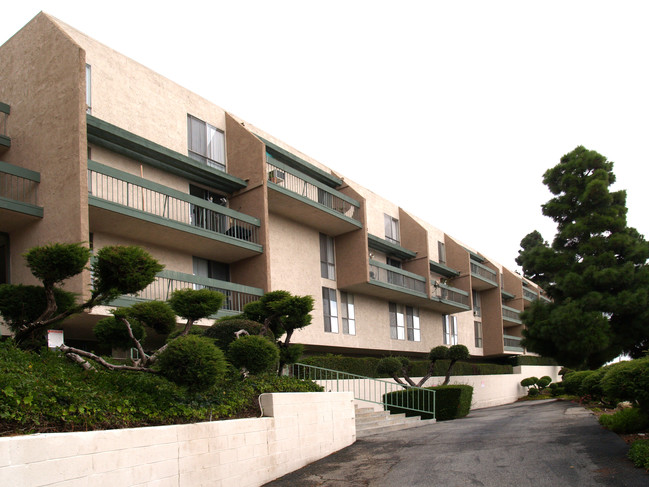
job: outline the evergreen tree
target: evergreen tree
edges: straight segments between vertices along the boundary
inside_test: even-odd
[[[525,325],[523,345],[531,351],[550,357],[567,366],[594,368],[624,352],[638,358],[649,345],[649,245],[636,229],[627,226],[626,192],[608,189],[615,181],[613,163],[598,153],[580,146],[562,158],[559,164],[545,172],[543,182],[555,197],[542,206],[542,212],[557,224],[557,232],[551,245],[544,241],[539,232],[533,231],[522,240],[517,262],[527,277],[544,287],[552,302],[536,301],[522,316]]]

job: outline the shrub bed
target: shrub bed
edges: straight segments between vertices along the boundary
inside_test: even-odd
[[[40,354],[18,350],[9,342],[0,342],[0,436],[44,432],[78,431],[186,423],[260,415],[256,396],[266,392],[294,392],[321,391],[321,387],[311,382],[272,375],[252,376],[242,381],[238,372],[233,371],[215,385],[199,393],[177,385],[158,375],[143,373],[115,372],[101,369],[96,372],[85,371],[56,352],[44,351]]]
[[[424,419],[430,419],[435,418],[439,421],[451,420],[463,417],[469,414],[473,391],[473,387],[466,385],[447,385],[428,388],[436,391],[435,400],[435,415],[432,414],[432,406],[428,399],[428,395],[420,396],[418,391],[414,389],[406,389],[389,393],[384,395],[383,400],[387,405],[387,409],[393,414],[400,413],[404,413],[408,416],[420,416]],[[429,414],[425,413],[417,412],[405,409],[401,405],[416,404],[418,409],[431,412]]]
[[[606,428],[619,434],[626,434],[639,432],[649,428],[649,416],[639,409],[637,408],[624,408],[612,414],[605,414],[600,416],[599,419],[600,424]]]
[[[644,439],[642,440],[638,440],[633,443],[630,448],[628,454],[629,459],[633,462],[636,467],[643,468],[649,471],[649,439]]]

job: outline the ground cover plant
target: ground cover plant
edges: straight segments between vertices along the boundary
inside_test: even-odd
[[[47,432],[78,431],[186,423],[242,417],[255,417],[260,415],[257,399],[259,394],[267,392],[310,392],[323,390],[313,382],[278,376],[274,373],[249,376],[245,379],[232,367],[217,383],[199,392],[183,385],[179,385],[159,375],[112,371],[105,369],[90,372],[69,361],[59,352],[44,350],[39,352],[19,350],[11,341],[0,342],[0,436]]]

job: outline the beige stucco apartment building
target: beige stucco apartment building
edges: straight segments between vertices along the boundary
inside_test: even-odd
[[[294,334],[293,341],[304,343],[309,350],[353,354],[385,355],[396,352],[420,357],[439,344],[465,344],[473,356],[497,356],[525,353],[520,344],[522,327],[518,313],[536,299],[544,299],[538,287],[406,211],[244,121],[42,12],[0,48],[0,283],[37,283],[22,262],[21,254],[33,246],[57,241],[88,242],[94,250],[110,244],[139,244],[166,265],[155,283],[138,296],[124,296],[114,303],[118,307],[139,299],[165,299],[173,289],[204,286],[220,290],[227,298],[221,314],[235,314],[266,291],[282,289],[316,298],[312,325]],[[103,306],[64,324],[66,341],[84,345],[93,340],[92,325],[110,310]],[[89,271],[69,282],[68,289],[86,295],[90,286]]]

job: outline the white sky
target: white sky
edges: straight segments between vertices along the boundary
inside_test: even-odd
[[[616,189],[627,189],[628,223],[649,237],[649,191],[645,188],[649,175],[646,142],[649,126],[649,2],[637,1],[401,1],[191,1],[19,1],[4,9],[0,26],[0,45],[42,10],[206,98],[400,206],[513,270],[521,238],[536,228],[550,241],[554,235],[554,224],[541,214],[540,206],[552,196],[542,183],[542,173],[579,144],[597,151],[615,162]]]

